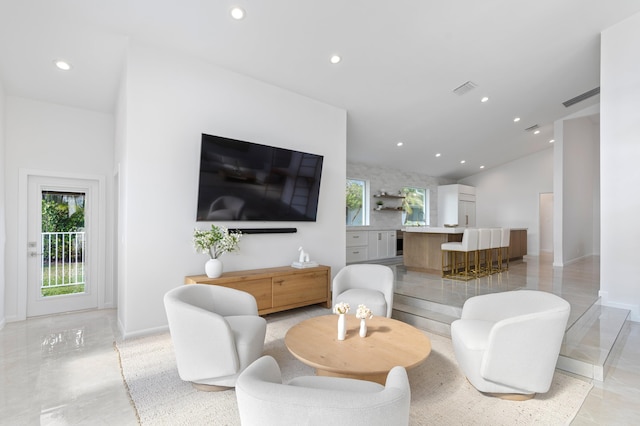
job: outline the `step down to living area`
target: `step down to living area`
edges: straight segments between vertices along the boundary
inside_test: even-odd
[[[602,382],[612,359],[614,346],[630,313],[628,310],[600,305],[598,300],[566,331],[557,366],[562,370]]]
[[[450,337],[450,326],[452,322],[460,317],[462,311],[461,307],[456,307],[435,302],[407,296],[396,293],[394,299],[392,317],[422,329],[444,336]]]
[[[630,312],[626,310],[600,305],[597,300],[583,315],[570,326],[565,335],[557,366],[559,369],[594,380],[603,381],[610,362],[612,358],[614,345],[628,317]],[[420,328],[440,335],[450,337],[450,324],[461,316],[462,308],[406,296],[395,293],[394,298],[394,304],[392,317]]]

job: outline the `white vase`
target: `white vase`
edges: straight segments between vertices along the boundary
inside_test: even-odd
[[[221,276],[223,268],[222,262],[218,259],[211,259],[206,262],[205,266],[205,270],[206,274],[209,278],[216,278]]]
[[[346,336],[346,319],[345,314],[339,314],[338,321],[338,340],[344,340]]]
[[[360,337],[366,337],[367,331],[366,319],[361,319],[360,322],[360,326],[359,333]]]

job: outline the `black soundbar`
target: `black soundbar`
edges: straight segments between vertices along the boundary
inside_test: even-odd
[[[296,233],[298,228],[238,228],[236,229],[229,229],[229,232],[239,232],[243,234],[263,234],[286,233]]]

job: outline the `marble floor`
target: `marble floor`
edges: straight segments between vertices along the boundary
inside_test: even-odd
[[[518,260],[510,262],[508,271],[468,281],[442,279],[440,275],[409,271],[398,261],[388,263],[394,270],[396,278],[396,293],[461,308],[465,300],[472,296],[484,294],[522,289],[542,290],[556,294],[571,303],[571,313],[568,323],[568,328],[573,324],[598,300],[599,282],[599,257],[584,258],[563,268],[552,267],[552,257],[549,253],[538,257],[530,257],[525,260]]]
[[[14,426],[41,425],[138,425],[135,412],[131,405],[121,376],[117,353],[114,348],[114,343],[118,335],[115,310],[99,310],[34,318],[19,322],[8,323],[0,332],[0,425]]]
[[[102,310],[35,318],[8,324],[0,331],[0,425],[134,425],[138,423],[121,378],[114,342],[118,339],[115,310]],[[564,268],[553,268],[549,260],[543,257],[512,263],[509,273],[476,282],[444,282],[437,276],[404,271],[402,266],[394,266],[402,291],[423,291],[435,299],[461,305],[471,295],[525,287],[551,291],[561,295],[571,302],[573,312],[571,320],[575,322],[587,310],[591,300],[597,297],[598,258],[586,259]],[[577,425],[619,425],[640,424],[640,409],[637,404],[640,399],[640,324],[627,321],[617,339],[604,381],[595,381],[593,388],[572,424]]]

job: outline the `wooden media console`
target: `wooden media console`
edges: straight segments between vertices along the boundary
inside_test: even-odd
[[[288,266],[229,272],[224,273],[218,278],[209,278],[205,275],[185,276],[185,284],[204,284],[224,286],[244,291],[253,295],[257,302],[259,316],[267,314],[314,304],[324,303],[327,308],[331,308],[331,267],[320,265],[319,266],[299,269]]]

